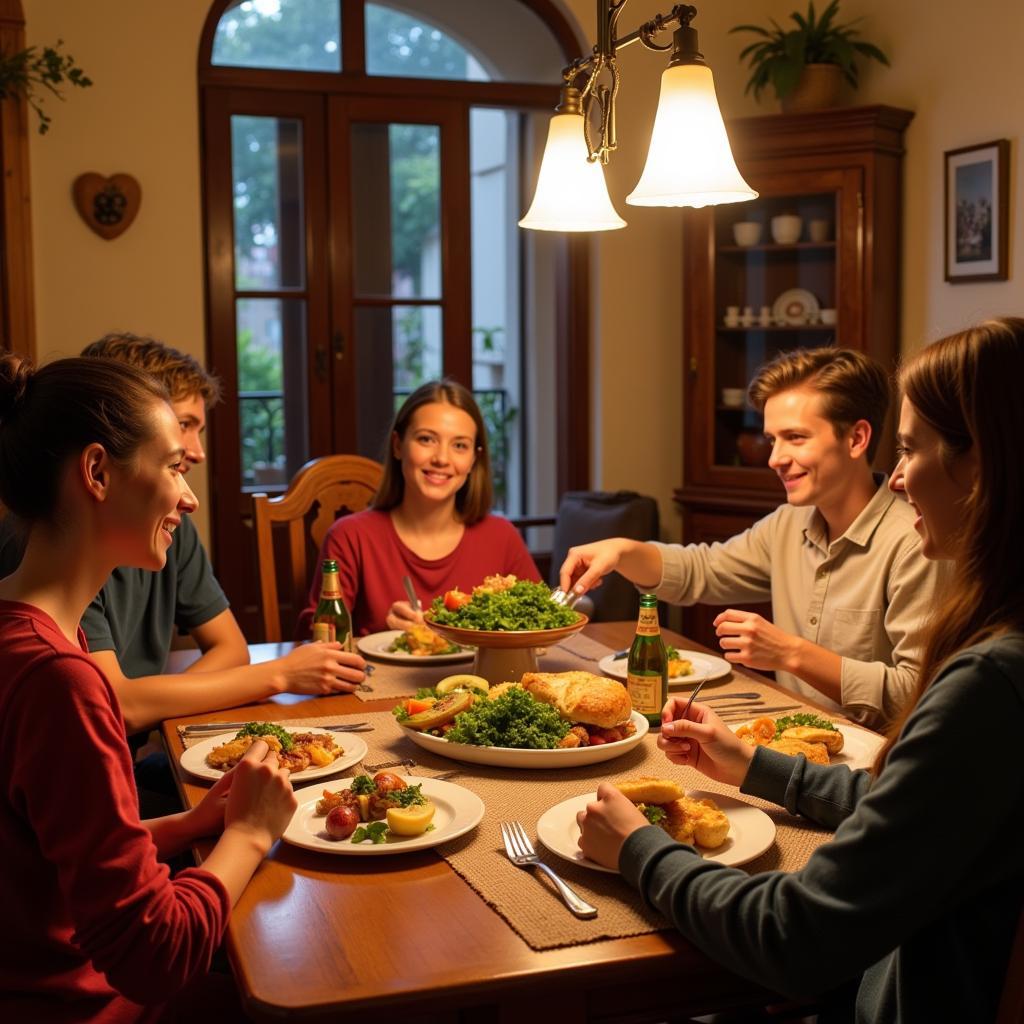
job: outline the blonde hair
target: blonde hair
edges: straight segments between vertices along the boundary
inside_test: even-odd
[[[763,412],[767,400],[782,392],[803,386],[816,390],[822,397],[822,416],[832,424],[836,438],[842,437],[858,420],[865,419],[871,426],[871,436],[867,451],[868,463],[872,462],[881,442],[883,428],[891,397],[890,376],[877,361],[858,351],[829,347],[801,349],[781,353],[758,370],[748,389],[749,401],[759,412]]]

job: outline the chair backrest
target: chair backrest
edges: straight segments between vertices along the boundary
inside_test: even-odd
[[[563,495],[558,511],[552,548],[551,579],[552,587],[558,584],[558,571],[570,547],[612,537],[621,536],[644,541],[657,540],[659,536],[659,520],[658,507],[654,498],[628,491],[608,492],[569,491]],[[635,619],[639,608],[639,596],[634,586],[618,574],[610,574],[600,587],[590,593],[594,606],[591,618],[595,621]]]
[[[310,460],[297,472],[284,495],[270,499],[265,493],[253,494],[253,512],[257,549],[261,604],[265,642],[281,641],[280,607],[274,545],[274,525],[283,524],[287,529],[287,545],[290,561],[286,577],[286,598],[295,617],[305,607],[312,574],[309,568],[310,555],[315,558],[329,528],[339,516],[365,509],[377,491],[383,475],[383,467],[375,461],[356,455],[333,455]]]

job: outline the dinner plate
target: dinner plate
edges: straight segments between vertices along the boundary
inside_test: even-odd
[[[343,748],[344,753],[329,765],[311,767],[290,775],[293,782],[329,776],[358,762],[367,754],[367,746],[359,736],[348,733],[332,733],[315,728],[285,727],[289,733],[309,733],[329,735],[333,737],[336,745]],[[234,738],[234,733],[229,732],[210,737],[184,750],[180,758],[181,766],[192,775],[205,779],[215,781],[221,778],[224,772],[206,765],[205,758],[212,750]]]
[[[631,715],[636,731],[634,735],[616,742],[592,746],[561,749],[526,749],[502,747],[489,747],[449,742],[448,740],[401,726],[405,735],[423,749],[460,761],[491,766],[535,769],[569,767],[592,764],[613,759],[636,747],[650,728],[646,718],[634,711]]]
[[[679,658],[691,661],[694,671],[689,675],[670,676],[668,681],[670,689],[685,690],[694,686],[703,680],[713,681],[725,678],[731,673],[733,666],[723,658],[694,651],[678,650]],[[610,654],[598,660],[599,668],[606,674],[623,680],[627,680],[627,657],[616,659]]]
[[[805,289],[795,288],[783,292],[776,299],[772,308],[773,318],[777,324],[798,325],[814,323],[818,322],[820,309],[817,298],[810,292]]]
[[[357,638],[356,645],[361,653],[373,659],[398,663],[431,664],[443,664],[469,661],[473,659],[475,652],[471,648],[445,654],[431,655],[413,655],[401,650],[393,651],[388,649],[404,631],[398,630],[389,630],[370,634]]]
[[[885,742],[883,737],[858,726],[844,723],[835,723],[837,728],[844,735],[844,747],[837,755],[830,755],[830,764],[844,764],[853,769],[870,768],[880,747]],[[752,725],[754,719],[731,727],[735,731],[745,725]],[[768,716],[774,719],[781,716]]]
[[[764,853],[774,842],[777,828],[771,818],[761,810],[735,798],[717,793],[687,790],[687,795],[695,799],[711,798],[728,818],[730,827],[728,837],[723,845],[714,850],[705,850],[697,847],[704,859],[712,860],[727,866],[737,866],[747,863]],[[597,798],[596,793],[590,793],[565,800],[546,811],[537,822],[537,835],[546,848],[557,855],[576,864],[602,872],[618,873],[584,857],[578,846],[580,832],[576,820],[577,813]]]
[[[383,856],[430,848],[458,837],[475,827],[482,818],[485,808],[483,801],[474,793],[464,787],[438,779],[402,776],[409,785],[422,784],[422,793],[435,804],[434,829],[414,837],[400,837],[389,834],[387,842],[377,845],[367,840],[356,845],[349,839],[337,840],[329,838],[325,830],[325,816],[315,816],[315,808],[325,789],[337,792],[350,787],[352,779],[339,780],[336,786],[310,786],[296,792],[298,807],[281,838],[296,846],[337,855],[360,856]]]

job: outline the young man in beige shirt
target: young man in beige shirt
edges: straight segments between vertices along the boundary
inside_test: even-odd
[[[783,354],[760,370],[748,389],[751,403],[764,414],[764,429],[773,446],[770,463],[786,490],[787,503],[725,543],[672,545],[616,538],[570,549],[561,569],[561,586],[584,592],[613,570],[664,600],[682,605],[772,602],[773,622],[752,612],[730,608],[715,618],[716,631],[727,660],[755,669],[774,670],[779,683],[865,725],[880,728],[895,717],[914,686],[921,661],[924,622],[941,584],[944,564],[923,558],[911,506],[888,491],[886,478],[870,469],[890,399],[889,379],[881,366],[857,351],[823,348]]]

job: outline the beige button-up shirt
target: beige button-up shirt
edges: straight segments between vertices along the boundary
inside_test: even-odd
[[[910,506],[887,490],[885,477],[875,476],[881,482],[873,498],[843,535],[829,543],[824,519],[815,508],[783,505],[745,531],[723,543],[683,545],[658,544],[664,565],[656,596],[673,604],[739,604],[771,600],[774,623],[780,628],[841,655],[841,681],[842,707],[791,673],[776,672],[779,683],[870,727],[881,728],[896,716],[915,685],[922,660],[926,619],[949,572],[949,564],[924,558]]]

